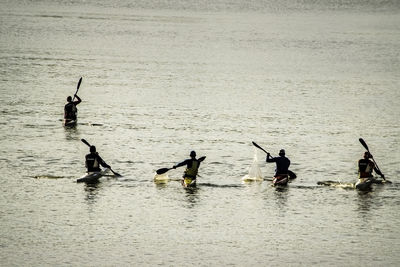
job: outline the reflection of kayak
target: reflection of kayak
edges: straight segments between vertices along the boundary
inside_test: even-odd
[[[77,125],[77,120],[64,119],[63,121],[63,125],[67,127],[73,127]]]
[[[195,187],[196,185],[196,179],[188,178],[190,177],[184,177],[182,180],[182,186],[187,187]]]
[[[374,179],[372,178],[359,178],[356,184],[355,185],[356,188],[360,190],[367,190],[371,189],[371,185],[374,183]]]
[[[279,175],[274,177],[272,182],[274,186],[279,186],[277,185],[283,186],[287,185],[289,181],[289,179],[288,175]]]
[[[93,183],[98,182],[99,179],[103,176],[107,175],[107,174],[109,171],[109,169],[106,169],[99,172],[90,172],[78,179],[77,178],[77,183],[85,182],[86,183]]]

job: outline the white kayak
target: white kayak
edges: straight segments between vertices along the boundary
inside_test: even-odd
[[[68,127],[75,127],[77,124],[77,120],[73,120],[65,119],[63,121],[63,126]]]
[[[374,178],[359,178],[357,182],[355,184],[355,188],[361,190],[367,190],[371,189],[371,187],[375,180]]]
[[[86,183],[93,183],[98,182],[99,179],[104,176],[108,174],[110,170],[108,169],[104,169],[104,170],[97,172],[89,172],[85,174],[85,175],[78,179],[77,178],[77,183],[85,182]]]

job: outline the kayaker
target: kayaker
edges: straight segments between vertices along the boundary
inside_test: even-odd
[[[81,100],[79,96],[75,94],[74,97],[75,98],[76,96],[77,100],[78,101],[73,101],[73,98],[70,96],[67,97],[67,103],[64,108],[64,119],[67,125],[68,122],[75,121],[77,120],[77,108],[76,106],[81,103]]]
[[[96,147],[94,146],[90,146],[90,153],[85,156],[85,164],[88,173],[91,172],[97,172],[101,171],[100,166],[100,165],[104,167],[105,168],[110,168],[110,166],[104,162],[104,161],[96,151]]]
[[[376,167],[374,162],[369,159],[374,157],[370,154],[367,150],[364,154],[363,158],[358,161],[358,167],[359,179],[373,178],[372,172],[374,171],[383,178],[384,178],[384,176],[378,168]]]
[[[184,171],[182,183],[185,186],[194,185],[196,182],[196,178],[200,164],[205,158],[206,157],[202,157],[198,159],[196,159],[196,152],[191,150],[190,155],[190,159],[187,159],[173,166],[173,169],[176,169],[178,167],[185,166],[186,164],[186,170]]]
[[[283,149],[282,148],[279,152],[279,157],[273,157],[269,154],[271,153],[267,153],[266,162],[268,163],[275,162],[276,164],[276,171],[274,176],[277,180],[277,182],[278,182],[283,179],[287,179],[288,177],[288,170],[290,165],[290,161],[285,155],[285,150]]]

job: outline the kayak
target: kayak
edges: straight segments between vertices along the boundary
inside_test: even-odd
[[[181,181],[183,187],[195,187],[196,185],[196,179],[193,179],[188,177],[184,177]]]
[[[68,127],[73,127],[77,125],[77,120],[64,119],[63,122],[63,126]]]
[[[85,175],[78,179],[77,178],[77,183],[83,183],[81,182],[90,183],[94,183],[98,182],[99,179],[103,176],[107,175],[109,171],[109,169],[107,169],[97,172],[89,172],[85,174]]]
[[[274,177],[272,182],[273,184],[273,186],[286,186],[288,184],[289,180],[289,179],[288,175],[279,175],[281,176],[276,176]]]
[[[371,189],[372,184],[373,184],[375,179],[371,178],[359,178],[355,185],[355,188],[361,190],[367,190]]]

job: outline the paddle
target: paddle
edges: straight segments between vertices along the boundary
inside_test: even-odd
[[[297,178],[297,175],[293,172],[289,170],[288,169],[288,174],[290,179],[294,179]],[[268,152],[256,143],[253,141],[252,140],[252,144],[256,147],[263,151],[267,154],[269,154],[269,152]]]
[[[157,175],[161,175],[172,169],[174,169],[173,167],[171,168],[163,168],[159,169],[156,171]],[[203,156],[199,158],[198,161],[201,162],[207,157],[205,156]]]
[[[160,168],[162,169],[159,169],[155,172],[159,175],[161,175],[174,168]]]
[[[123,175],[119,175],[121,174],[115,172],[115,170],[114,172],[110,166],[109,168],[110,170],[115,176],[120,177]],[[80,140],[88,146],[91,147],[91,146],[85,139],[82,139]]]
[[[361,143],[366,150],[367,150],[369,154],[371,154],[369,150],[368,146],[365,141],[361,138],[359,138],[360,143]],[[372,156],[372,161],[373,161],[376,167],[381,174],[381,176],[383,179],[383,180],[387,181],[386,180],[383,174],[380,170],[380,169],[377,164],[373,157]]]
[[[82,76],[79,80],[77,87],[77,89],[75,93],[72,101],[74,101],[75,98],[77,93],[78,93],[78,91],[80,87],[82,80]]]
[[[268,152],[256,143],[254,141],[252,142],[254,146],[260,149],[266,153],[267,154],[269,154],[269,152]]]

